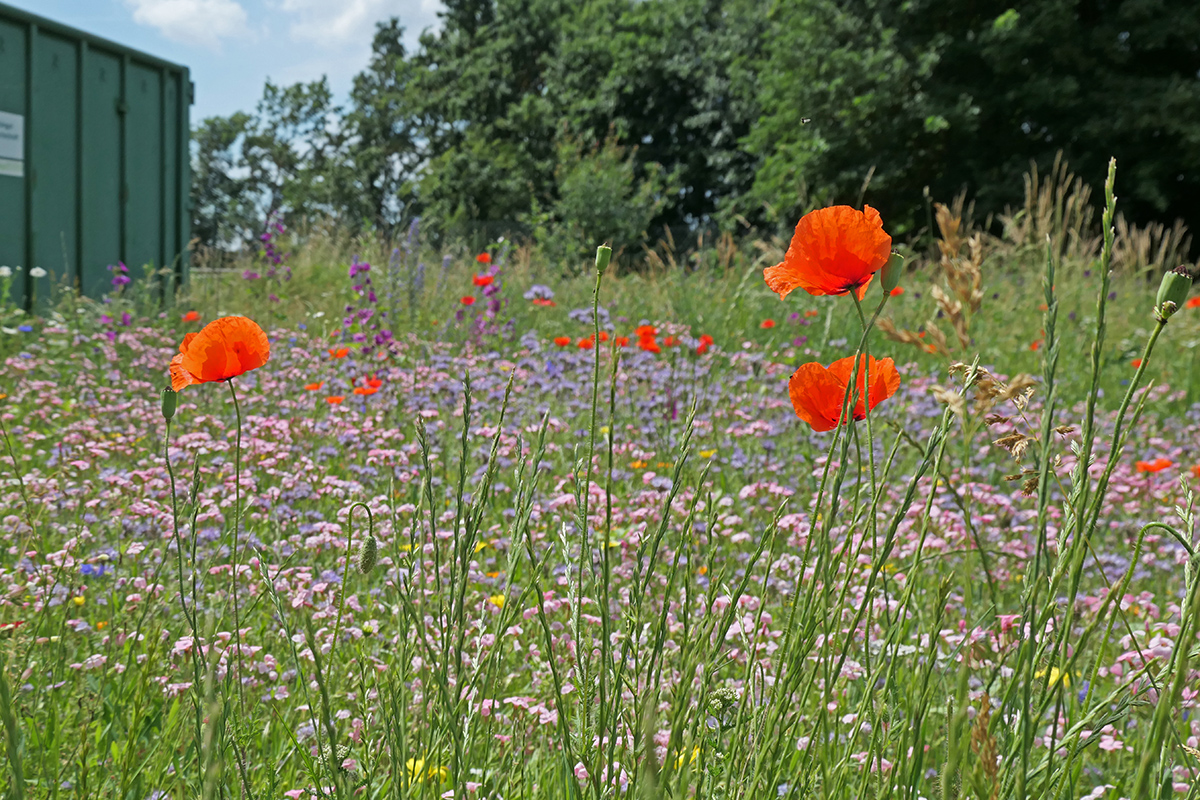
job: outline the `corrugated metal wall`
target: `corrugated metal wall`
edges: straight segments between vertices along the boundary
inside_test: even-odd
[[[39,266],[50,274],[37,281],[37,297],[49,297],[50,281],[67,278],[89,295],[97,296],[112,287],[107,265],[124,262],[136,280],[145,264],[173,269],[169,284],[186,280],[189,235],[189,107],[192,93],[188,69],[0,4],[0,265],[24,267],[13,289],[16,301],[25,303],[34,284],[28,270]]]

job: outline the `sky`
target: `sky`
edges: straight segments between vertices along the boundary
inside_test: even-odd
[[[347,98],[354,75],[367,65],[376,22],[396,15],[406,30],[406,44],[413,49],[422,29],[437,27],[441,0],[3,0],[5,3],[190,68],[197,94],[190,114],[193,124],[206,117],[253,109],[268,78],[280,85],[315,80],[326,74],[338,99]]]

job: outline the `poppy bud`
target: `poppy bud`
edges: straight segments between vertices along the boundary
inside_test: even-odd
[[[889,295],[898,286],[900,278],[903,272],[904,261],[904,257],[896,253],[892,253],[887,261],[882,268],[880,275],[882,288],[885,295]]]
[[[1155,318],[1165,323],[1185,302],[1190,291],[1192,283],[1192,279],[1185,266],[1179,266],[1164,275],[1157,295],[1155,309]]]
[[[609,264],[612,253],[611,247],[606,243],[597,248],[595,264],[596,268],[598,274],[603,275]]]
[[[378,544],[376,539],[370,532],[360,545],[356,563],[356,567],[359,572],[364,575],[369,574],[377,563],[378,557]]]
[[[173,389],[167,386],[162,392],[162,414],[167,421],[171,420],[176,412],[177,402],[177,392]]]

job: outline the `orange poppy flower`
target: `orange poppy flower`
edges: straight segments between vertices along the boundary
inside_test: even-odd
[[[180,346],[180,353],[173,358],[170,364],[172,387],[176,392],[188,385],[206,382],[225,381],[262,366],[269,360],[270,348],[266,334],[256,323],[246,317],[233,316],[215,319],[200,331],[186,334]]]
[[[614,341],[617,347],[627,347],[630,341],[629,337],[616,337]]]
[[[198,312],[193,310],[188,312],[181,317],[182,321],[187,322],[195,322],[200,320],[200,316]]]
[[[553,307],[557,304],[552,300],[545,298],[534,298],[532,301],[533,305],[538,306],[549,307]]]
[[[1137,461],[1135,464],[1136,470],[1141,473],[1156,473],[1173,466],[1173,462],[1168,459],[1160,457],[1150,462],[1144,461]]]
[[[902,295],[905,291],[903,287],[897,286],[891,290],[890,295],[894,297],[897,296]]]
[[[476,298],[472,296],[463,296],[461,299],[461,303],[464,305],[469,306],[475,303]]]
[[[1200,295],[1189,299],[1186,301],[1185,306],[1187,308],[1200,308]]]
[[[553,340],[555,345],[559,347],[565,347],[570,345],[572,341],[570,337],[562,336],[557,337]]]
[[[1200,464],[1192,466],[1191,471],[1194,477],[1200,480]]]
[[[481,264],[490,264],[492,260],[490,253],[485,251],[476,256],[476,261]]]
[[[362,395],[366,396],[375,394],[379,391],[378,387],[370,386],[365,387],[355,387],[353,391],[355,395]]]
[[[332,405],[338,405],[342,403],[344,399],[344,396],[326,396],[326,402]]]
[[[760,323],[760,328],[765,329],[770,329],[775,327],[776,322],[772,319],[765,319]]]
[[[587,337],[579,341],[577,345],[579,349],[593,349],[594,343],[592,337]]]
[[[809,318],[817,317],[820,312],[814,309],[811,309],[804,312],[804,317]]]
[[[491,275],[475,275],[473,279],[473,284],[478,287],[485,287],[491,285],[495,278]]]
[[[343,358],[347,356],[349,352],[349,348],[342,348],[338,349],[329,349],[329,354],[334,358]]]
[[[813,295],[841,295],[853,291],[861,301],[873,275],[887,263],[891,253],[892,238],[883,231],[882,221],[878,211],[867,205],[861,212],[849,206],[834,206],[810,212],[799,220],[783,262],[764,270],[764,278],[769,288],[783,299],[793,290],[801,288]]]
[[[831,430],[838,426],[846,391],[854,369],[854,356],[834,361],[828,368],[815,361],[799,367],[789,380],[789,393],[796,415],[818,432]],[[868,371],[866,356],[860,356],[858,383],[859,398],[853,410],[853,419],[860,420],[866,417],[863,398],[866,377],[865,370],[870,372],[869,404],[872,409],[897,391],[901,380],[891,357],[880,360],[871,357]]]
[[[602,342],[607,342],[609,338],[609,334],[605,331],[599,331],[599,340]]]
[[[304,388],[309,391],[316,391],[320,390],[323,386],[324,382],[322,381],[320,382],[310,383],[305,385]]]

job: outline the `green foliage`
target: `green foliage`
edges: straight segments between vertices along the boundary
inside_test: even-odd
[[[563,135],[588,147],[612,137],[630,160],[621,170],[630,198],[669,175],[671,189],[655,207],[646,228],[693,232],[704,228],[789,227],[802,212],[819,204],[868,202],[881,210],[893,235],[909,236],[928,223],[926,196],[947,200],[966,188],[982,218],[1021,200],[1017,176],[1034,161],[1045,171],[1060,151],[1080,174],[1100,175],[1110,155],[1128,165],[1124,215],[1136,223],[1176,216],[1200,228],[1200,49],[1200,14],[1192,4],[1152,0],[1118,3],[1036,0],[983,3],[948,0],[450,0],[438,30],[424,33],[415,52],[406,53],[397,19],[379,24],[369,65],[357,78],[347,106],[335,105],[326,81],[266,89],[255,112],[204,121],[195,131],[195,231],[203,244],[227,248],[256,233],[269,210],[393,236],[403,219],[421,215],[428,233],[481,245],[501,235],[528,235],[530,222],[562,218],[576,157]],[[621,220],[622,226],[644,216],[639,209]]]
[[[608,241],[619,251],[626,249],[637,251],[646,238],[646,232],[653,219],[678,187],[673,184],[678,175],[664,176],[657,164],[651,164],[643,178],[637,177],[636,148],[624,149],[613,135],[588,148],[577,139],[564,135],[558,143],[555,176],[556,199],[547,211],[537,207],[527,216],[537,240],[542,242],[551,259],[582,266],[595,243]]]
[[[922,191],[927,185],[935,197],[950,197],[966,186],[983,214],[1017,201],[1011,176],[1024,171],[1032,159],[1045,169],[1060,149],[1082,174],[1101,174],[1110,155],[1129,165],[1123,207],[1130,218],[1143,221],[1168,213],[1200,226],[1200,152],[1189,145],[1200,129],[1200,53],[1194,45],[1200,33],[1200,14],[1192,3],[1080,3],[1075,0],[1029,0],[1012,4],[881,0],[783,0],[773,14],[762,58],[760,92],[763,115],[745,146],[762,160],[754,185],[743,204],[767,203],[786,218],[815,203],[867,201],[880,208],[898,233],[923,220]]]

